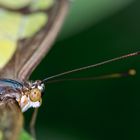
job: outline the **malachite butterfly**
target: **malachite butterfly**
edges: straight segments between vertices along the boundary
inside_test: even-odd
[[[0,20],[1,18],[0,27],[0,77],[3,78],[13,79],[19,81],[23,81],[27,80],[33,70],[50,49],[63,23],[65,17],[67,13],[69,5],[69,1],[67,0],[13,0],[15,1],[7,0],[0,0]],[[1,111],[0,120],[0,140],[17,140],[23,124],[23,117],[20,109],[18,103],[18,101],[13,98],[7,96],[0,100],[0,113]],[[0,85],[2,88],[6,83],[6,87],[10,87],[16,84],[9,81],[5,80]],[[31,100],[35,101],[34,95]],[[2,90],[0,96],[4,95]]]
[[[14,140],[18,139],[19,134],[21,130],[23,122],[23,117],[21,111],[23,112],[27,110],[31,107],[36,108],[40,106],[44,88],[44,83],[50,81],[48,82],[53,82],[69,80],[79,80],[79,79],[63,79],[53,80],[53,79],[70,73],[95,67],[108,63],[129,57],[139,55],[140,52],[137,52],[125,55],[112,59],[96,64],[76,69],[55,75],[39,81],[31,82],[26,81],[29,77],[31,73],[35,68],[51,47],[59,31],[69,7],[69,2],[66,0],[27,0],[23,1],[19,0],[12,1],[8,0],[0,0],[0,20],[1,18],[0,27],[0,43],[1,48],[0,55],[0,77],[1,75],[0,84],[0,113],[1,111],[0,120],[0,139]],[[118,77],[125,76],[126,72],[121,74],[118,73],[116,74],[102,77],[86,78],[80,80],[87,80]],[[134,75],[136,71],[132,70],[127,74],[131,75]],[[52,81],[48,80],[52,79]]]

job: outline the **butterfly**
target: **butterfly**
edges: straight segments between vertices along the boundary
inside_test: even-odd
[[[1,113],[0,118],[0,133],[1,139],[7,139],[14,140],[18,139],[19,134],[22,128],[23,122],[23,116],[19,107],[19,101],[14,99],[16,97],[9,97],[12,95],[7,93],[11,93],[13,89],[9,88],[14,85],[17,86],[23,85],[18,81],[26,81],[29,77],[32,72],[41,60],[44,57],[51,47],[63,23],[65,17],[67,13],[69,5],[69,1],[65,0],[37,0],[16,1],[0,0],[0,16],[1,20],[0,29],[1,30],[0,35],[1,48],[0,63],[0,78],[6,78],[2,80],[0,85],[1,89],[1,93],[0,110]],[[4,98],[2,96],[4,92],[7,94]],[[3,91],[3,87],[6,87],[6,90]],[[13,80],[7,80],[5,79],[11,79]],[[7,58],[5,61],[5,57]]]
[[[72,70],[49,77],[42,80],[33,81],[33,82],[27,81],[31,73],[43,57],[53,41],[59,28],[55,26],[61,25],[67,9],[67,2],[63,0],[59,2],[55,1],[56,9],[52,13],[48,10],[45,11],[51,13],[50,17],[54,16],[53,18],[57,25],[54,26],[52,21],[49,21],[46,26],[41,24],[42,28],[40,31],[34,32],[37,34],[29,33],[25,33],[24,30],[17,33],[20,37],[20,39],[16,37],[17,43],[17,47],[16,51],[14,55],[10,61],[4,67],[1,71],[1,78],[0,82],[1,90],[1,108],[0,106],[1,112],[5,112],[7,117],[5,120],[7,121],[9,117],[14,119],[15,121],[11,120],[8,124],[9,126],[13,126],[11,131],[11,129],[6,132],[2,129],[6,137],[10,131],[11,132],[10,139],[17,139],[14,137],[18,136],[17,128],[21,128],[23,119],[21,111],[24,112],[31,108],[37,108],[41,106],[42,99],[45,85],[48,82],[57,82],[55,81],[50,81],[55,78],[59,78],[61,76],[82,70],[95,67],[115,61],[133,56],[139,55],[139,52],[133,53],[112,59],[96,64]],[[2,3],[1,5],[2,9],[7,10],[13,12],[19,12],[23,14],[21,25],[25,25],[22,27],[26,27],[26,21],[28,21],[28,17],[23,17],[34,12],[43,11],[45,10],[39,10],[30,8],[29,4],[27,2],[28,6],[17,8],[9,7]],[[57,14],[60,14],[60,18],[58,15],[55,17],[56,11],[57,8]],[[45,20],[45,24],[48,20],[44,19],[43,18],[43,22]],[[29,46],[28,50],[23,48]],[[16,133],[13,138],[11,136],[14,133]],[[66,79],[67,80],[77,80],[75,79]],[[9,35],[6,34],[6,40]],[[53,28],[49,29],[48,30],[48,26]],[[11,124],[12,121],[16,124]],[[65,79],[60,80],[57,81],[61,81]],[[45,30],[45,26],[47,29]],[[2,66],[5,64],[1,64]]]

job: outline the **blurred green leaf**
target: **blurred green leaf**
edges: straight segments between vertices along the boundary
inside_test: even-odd
[[[98,23],[107,17],[108,17],[115,14],[116,13],[127,7],[135,1],[136,0],[116,0],[118,1],[110,0],[73,0],[72,4],[71,4],[69,13],[67,17],[64,25],[60,36],[58,37],[61,39],[62,39],[80,32]],[[84,14],[81,14],[82,13]]]
[[[33,139],[24,129],[21,133],[20,138],[20,140],[33,140]]]

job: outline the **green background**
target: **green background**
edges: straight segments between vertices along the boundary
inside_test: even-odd
[[[65,76],[66,78],[95,76],[100,75],[119,72],[126,72],[131,68],[135,68],[137,71],[137,75],[133,77],[129,77],[113,79],[90,81],[81,81],[63,82],[46,85],[46,93],[43,98],[43,104],[39,111],[39,114],[36,126],[37,135],[39,139],[43,140],[119,140],[135,140],[140,139],[140,96],[139,87],[140,77],[139,56],[130,58],[88,70],[72,74]],[[49,76],[69,70],[96,63],[128,53],[138,51],[140,44],[140,14],[139,16],[140,8],[140,1],[134,1],[125,7],[118,6],[122,8],[116,12],[107,12],[111,14],[105,16],[99,12],[95,16],[93,11],[89,11],[89,13],[93,12],[93,17],[101,17],[103,18],[95,18],[92,22],[89,15],[89,21],[87,19],[88,13],[83,16],[82,12],[79,18],[84,21],[87,20],[84,26],[82,21],[81,24],[73,23],[71,18],[76,19],[72,10],[66,22],[57,42],[55,43],[53,48],[34,72],[30,79],[42,79]],[[26,123],[26,127],[28,124],[32,110],[25,113]],[[79,2],[79,9],[80,7],[80,0],[72,4],[72,8]],[[104,4],[100,1],[101,5],[101,10]],[[73,9],[76,11],[78,7]],[[108,5],[113,9],[112,6]]]

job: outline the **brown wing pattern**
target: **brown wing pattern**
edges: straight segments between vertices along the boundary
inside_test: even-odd
[[[56,0],[52,8],[44,12],[47,12],[49,19],[49,20],[47,23],[33,38],[25,40],[19,41],[19,45],[13,57],[10,61],[3,69],[0,73],[1,78],[2,77],[15,79],[20,80],[25,80],[30,76],[31,72],[35,69],[38,64],[42,59],[48,52],[52,45],[62,25],[65,15],[67,14],[68,8],[69,3],[68,0]]]

